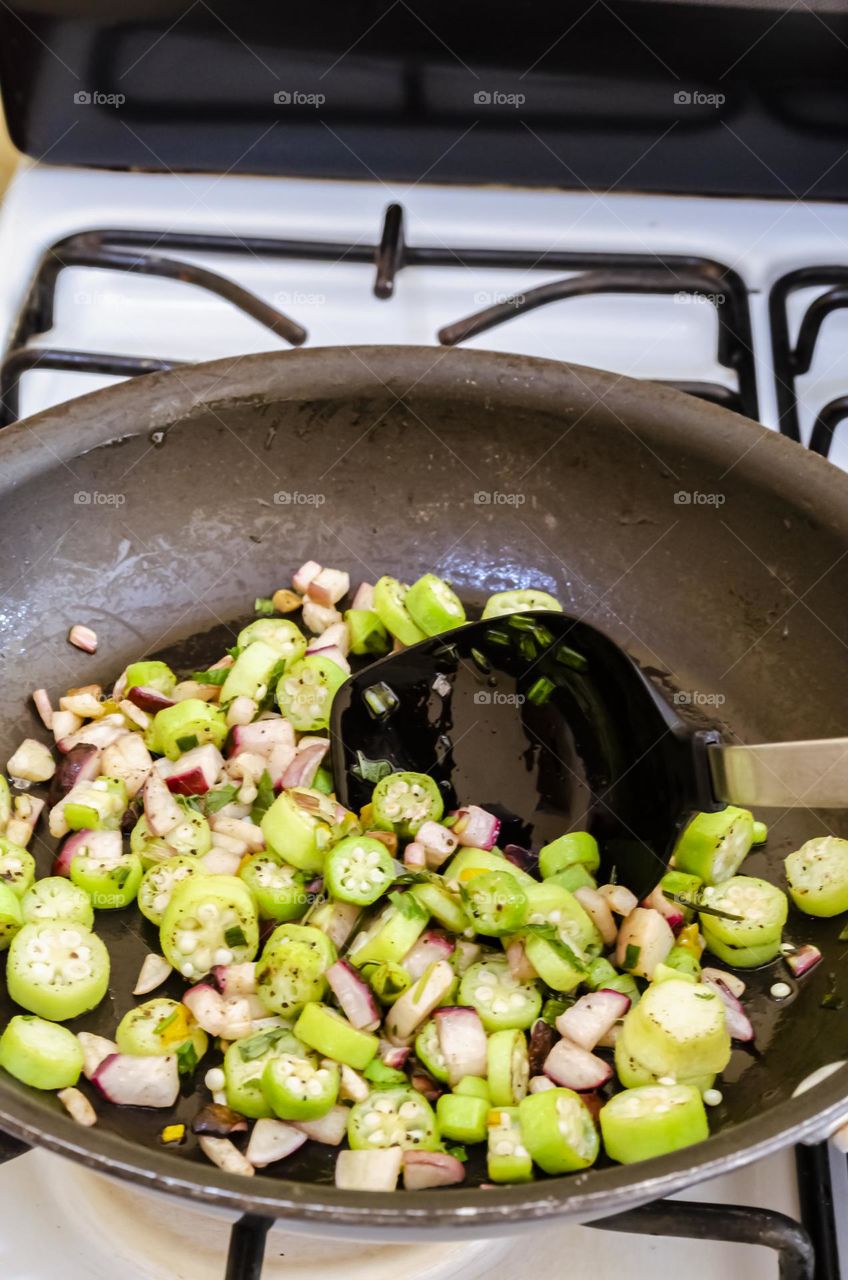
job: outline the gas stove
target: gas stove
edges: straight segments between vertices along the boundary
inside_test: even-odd
[[[472,187],[252,177],[100,172],[37,166],[21,169],[0,210],[0,421],[3,425],[126,377],[219,357],[303,345],[409,344],[432,345],[434,362],[454,344],[543,356],[665,382],[759,420],[848,467],[848,359],[844,356],[848,305],[848,208],[839,204]],[[498,1243],[373,1246],[351,1260],[349,1248],[273,1229],[264,1275],[329,1277],[335,1269],[447,1279],[455,1275],[503,1280],[521,1267],[556,1268],[565,1247],[574,1276],[613,1275],[626,1247],[628,1275],[640,1280],[662,1267],[687,1268],[701,1280],[774,1277],[776,1258],[752,1242],[783,1250],[781,1276],[810,1277],[799,1217],[815,1240],[820,1280],[839,1280],[839,1243],[848,1277],[848,1251],[829,1202],[848,1203],[846,1159],[816,1148],[782,1155],[596,1229],[550,1225]],[[0,1168],[0,1210],[6,1271],[28,1280],[61,1270],[66,1279],[113,1275],[117,1257],[128,1280],[164,1276],[201,1280],[223,1275],[230,1222],[182,1202],[170,1207],[138,1190],[119,1186],[43,1152],[31,1152]],[[43,1238],[34,1260],[29,1210],[37,1207]],[[253,1274],[231,1261],[230,1280]]]

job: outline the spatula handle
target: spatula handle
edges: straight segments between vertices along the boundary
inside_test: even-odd
[[[741,805],[788,808],[848,808],[848,737],[842,738],[748,745],[709,745],[707,752],[714,794],[717,800]]]

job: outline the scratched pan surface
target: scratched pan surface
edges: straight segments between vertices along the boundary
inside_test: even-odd
[[[1,612],[0,761],[25,734],[43,735],[27,700],[31,690],[109,680],[140,652],[164,654],[188,671],[229,644],[254,597],[287,582],[291,569],[308,557],[350,569],[354,580],[392,573],[406,580],[431,567],[450,579],[473,609],[492,591],[527,582],[545,588],[631,651],[669,696],[681,690],[692,713],[744,741],[844,734],[848,580],[848,479],[820,459],[739,417],[671,391],[583,368],[502,355],[398,347],[320,350],[252,357],[143,378],[52,410],[0,434]],[[780,1008],[767,994],[781,964],[751,975],[748,1003],[757,1032],[756,1050],[735,1052],[708,1143],[640,1166],[598,1166],[582,1175],[511,1188],[479,1190],[479,1164],[462,1189],[390,1197],[338,1192],[332,1186],[333,1151],[309,1143],[280,1170],[243,1181],[217,1171],[192,1146],[166,1151],[157,1142],[163,1115],[100,1105],[96,1129],[74,1127],[55,1099],[0,1078],[0,1127],[122,1177],[224,1206],[277,1214],[312,1229],[484,1232],[553,1214],[588,1220],[667,1193],[821,1129],[844,1108],[848,1093],[845,1070],[796,1101],[792,1090],[815,1067],[848,1056],[848,1011],[821,1007],[828,990],[848,992],[848,970],[837,922],[812,922],[792,913],[787,936],[820,945],[825,960]],[[99,914],[98,926],[114,961],[109,998],[76,1026],[109,1035],[132,1000],[129,992],[154,932],[132,911]],[[754,853],[745,869],[780,881],[782,858],[807,837],[848,827],[840,814],[772,814],[768,849]],[[77,620],[96,627],[101,646],[91,658],[67,645],[67,630]],[[41,875],[50,868],[52,849],[42,836],[34,842]],[[199,1103],[195,1094],[179,1102],[179,1117],[189,1121]],[[13,1011],[0,994],[2,1019]]]

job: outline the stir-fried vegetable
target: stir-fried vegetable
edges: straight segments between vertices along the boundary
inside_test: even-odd
[[[433,776],[360,755],[358,771],[374,790],[359,814],[339,805],[326,759],[332,700],[355,662],[463,625],[466,610],[452,586],[428,572],[408,587],[392,576],[359,586],[346,609],[348,574],[307,560],[286,586],[261,599],[233,648],[204,670],[179,673],[155,658],[129,664],[110,692],[89,684],[54,699],[42,688],[32,698],[59,751],[27,737],[8,761],[14,789],[0,775],[0,949],[8,948],[7,993],[21,1009],[0,1035],[0,1067],[34,1088],[53,1089],[80,1125],[97,1122],[93,1101],[163,1109],[162,1141],[176,1149],[190,1127],[206,1156],[224,1170],[248,1175],[286,1160],[307,1141],[338,1146],[337,1186],[386,1191],[456,1185],[466,1176],[456,1143],[484,1145],[490,1182],[518,1182],[587,1168],[604,1145],[610,1158],[627,1164],[701,1141],[709,1134],[704,1099],[730,1059],[730,1043],[756,1040],[741,979],[711,966],[703,951],[737,969],[779,960],[789,903],[780,887],[739,872],[750,847],[767,839],[767,829],[743,808],[693,815],[677,842],[673,866],[642,903],[612,875],[611,856],[589,831],[565,831],[539,849],[500,844],[501,817],[467,795],[452,814]],[[161,954],[148,950],[133,992],[111,991],[120,1009],[113,1040],[56,1025],[94,1009],[109,990],[109,956],[96,931],[99,911],[125,912],[129,928],[158,929]],[[785,861],[791,899],[809,917],[848,912],[848,841],[826,836],[809,841]],[[26,848],[46,802],[22,789],[49,783],[48,830],[63,841],[52,866],[40,866]],[[561,605],[536,588],[493,594],[482,616],[494,618]],[[173,1113],[181,1084],[200,1073],[209,1094],[193,1119]],[[391,717],[400,703],[387,676],[366,692],[371,715]],[[792,950],[787,962],[798,982],[822,955],[811,941]],[[582,655],[564,648],[562,662],[578,673],[586,667]]]

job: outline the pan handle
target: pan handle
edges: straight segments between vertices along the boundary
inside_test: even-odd
[[[848,737],[790,742],[747,745],[709,745],[707,753],[714,794],[717,800],[749,807],[757,806],[787,808],[848,808]]]

